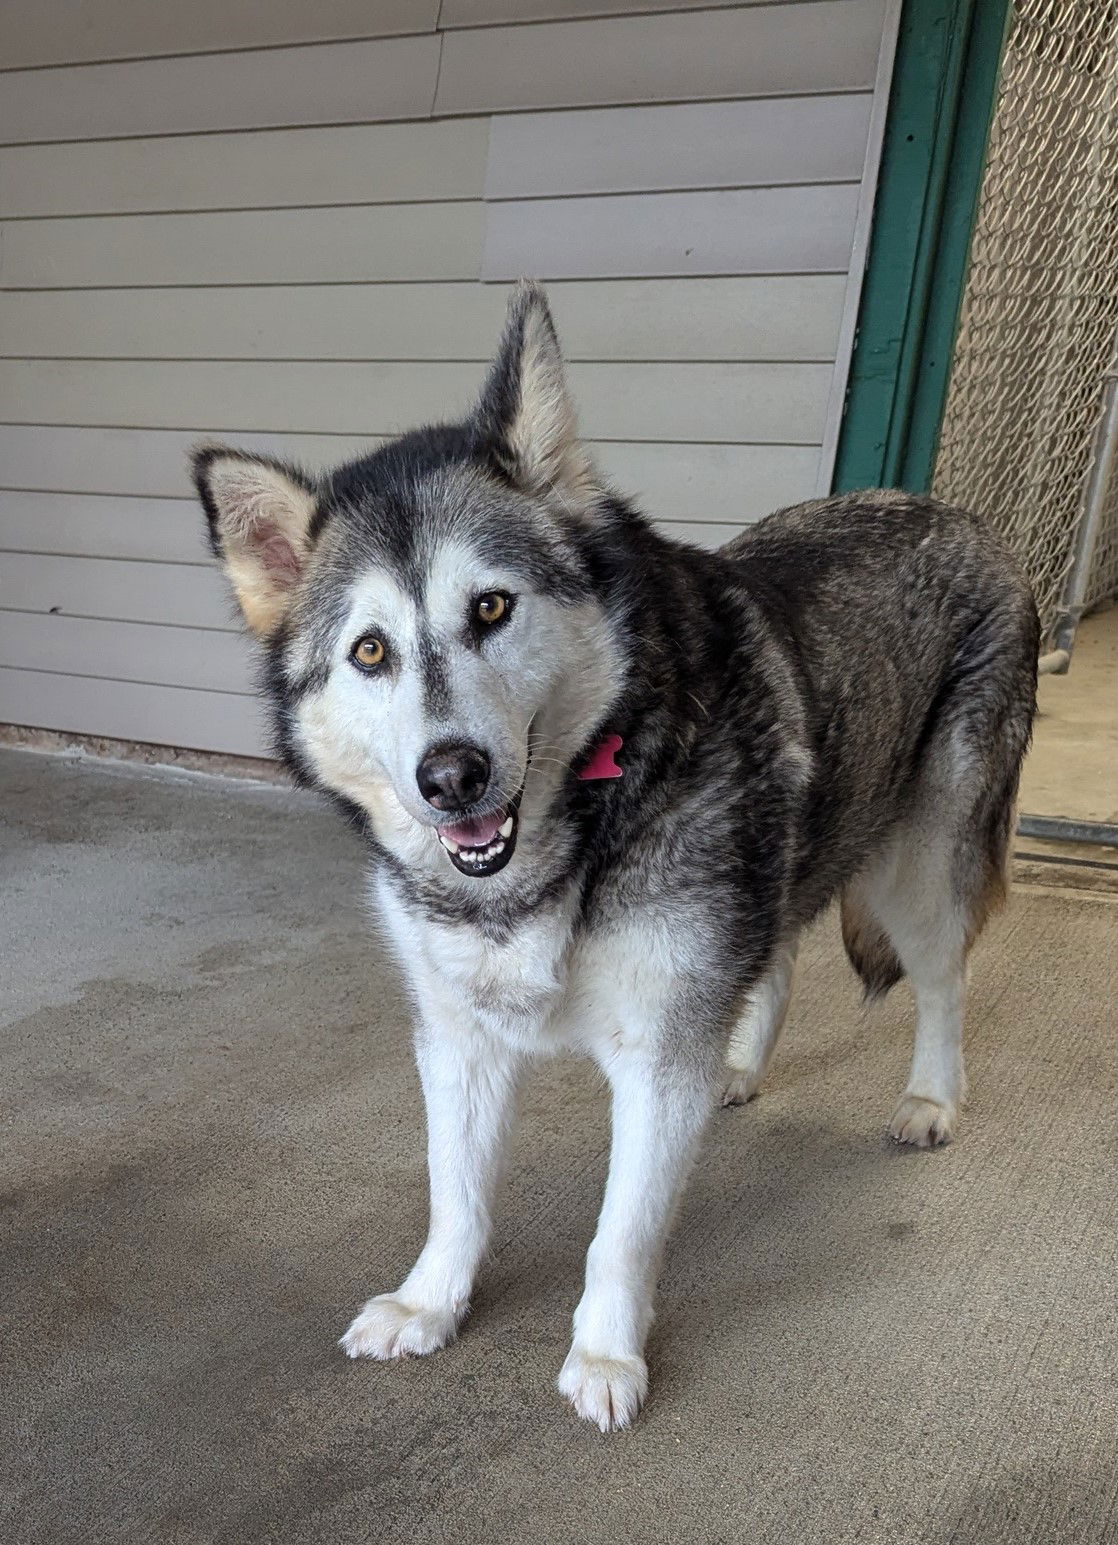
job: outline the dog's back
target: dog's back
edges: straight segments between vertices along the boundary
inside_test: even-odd
[[[743,581],[785,643],[803,685],[815,758],[827,774],[813,785],[797,888],[799,911],[809,914],[902,823],[927,822],[936,799],[971,806],[970,837],[984,853],[990,894],[1003,868],[1008,822],[1033,716],[1039,631],[1034,601],[1019,567],[988,522],[930,499],[885,490],[819,500],[779,511],[721,550],[740,565]],[[883,986],[881,969],[870,968],[874,989]]]

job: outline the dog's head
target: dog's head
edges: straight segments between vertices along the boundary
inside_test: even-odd
[[[504,335],[477,406],[464,422],[415,431],[319,480],[267,458],[217,445],[196,451],[193,469],[212,540],[249,628],[265,645],[279,747],[297,773],[361,808],[380,842],[405,863],[437,863],[474,878],[496,875],[542,826],[548,804],[618,693],[624,673],[615,610],[595,556],[598,531],[612,502],[600,487],[578,438],[551,316],[541,290],[523,285],[512,297]]]

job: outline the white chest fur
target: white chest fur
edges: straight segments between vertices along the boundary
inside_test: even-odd
[[[403,905],[387,882],[376,886],[377,915],[387,932],[423,1017],[474,1026],[528,1053],[552,1052],[572,1043],[576,1033],[565,1012],[571,995],[573,897],[562,897],[525,920],[508,936],[497,940],[471,926],[430,921]]]

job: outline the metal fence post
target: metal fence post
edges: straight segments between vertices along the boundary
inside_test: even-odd
[[[1055,624],[1052,650],[1041,656],[1038,668],[1041,673],[1065,674],[1069,667],[1077,630],[1083,612],[1115,456],[1118,451],[1118,372],[1113,371],[1104,376],[1102,409],[1096,433],[1090,470],[1084,489],[1071,564],[1066,581],[1063,600]]]

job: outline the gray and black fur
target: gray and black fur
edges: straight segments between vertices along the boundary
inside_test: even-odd
[[[733,1100],[751,1095],[780,1025],[796,936],[834,897],[841,900],[845,947],[870,996],[885,992],[908,970],[923,1017],[912,1081],[894,1119],[894,1136],[924,1144],[949,1136],[962,1092],[961,1054],[956,1054],[964,956],[1003,889],[1017,784],[1034,711],[1039,622],[1026,578],[986,521],[923,496],[868,490],[779,510],[714,553],[671,540],[596,477],[575,437],[550,315],[539,290],[523,288],[514,300],[502,346],[476,409],[460,423],[417,430],[321,479],[217,447],[198,452],[194,469],[216,553],[230,565],[257,563],[285,599],[264,604],[265,689],[272,704],[278,749],[297,778],[335,797],[365,830],[406,968],[411,939],[476,935],[479,950],[518,946],[543,917],[566,930],[558,956],[572,972],[589,940],[620,937],[632,917],[679,938],[678,980],[662,994],[673,1025],[654,1033],[660,1055],[697,1069],[700,1083],[729,1048]],[[500,874],[472,880],[451,867],[404,771],[371,773],[367,800],[360,771],[323,753],[324,694],[342,662],[356,574],[387,574],[415,608],[413,662],[383,668],[416,677],[413,715],[455,725],[455,671],[482,671],[499,642],[471,623],[449,633],[428,614],[430,574],[449,546],[507,577],[515,611],[536,596],[561,635],[565,616],[597,641],[579,711],[543,731],[552,699],[522,706],[526,727],[503,784],[494,750],[494,800],[510,800],[514,775],[523,781],[517,852]],[[622,736],[620,780],[581,782],[579,768],[605,733]],[[525,989],[515,986],[502,1025],[521,1024]],[[528,634],[504,689],[534,663]],[[251,492],[253,468],[289,490]],[[591,1416],[592,1397],[567,1392]]]

